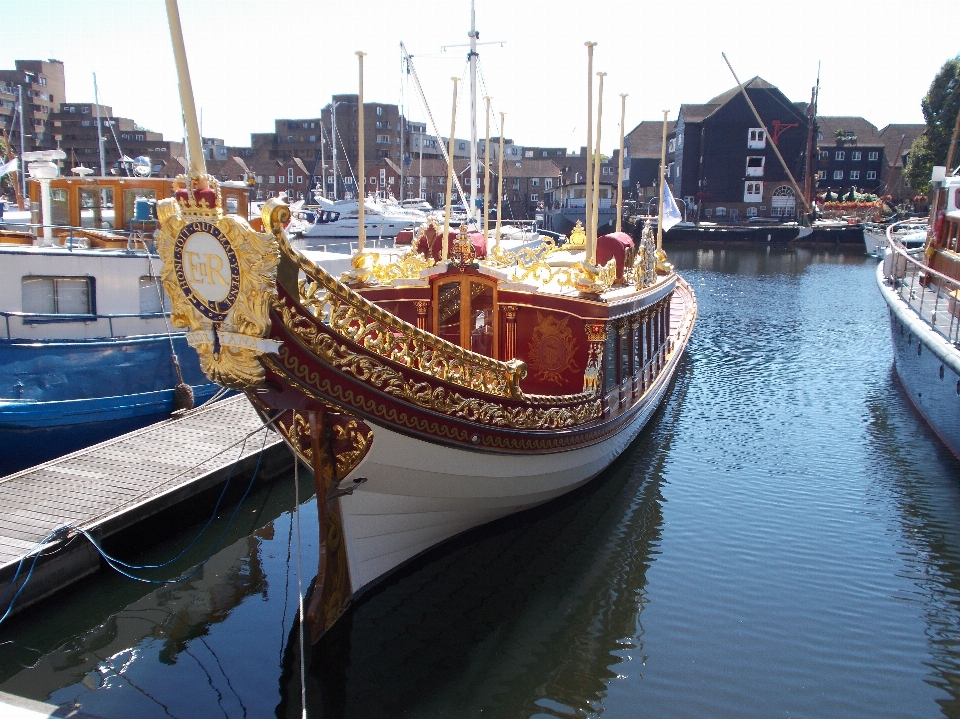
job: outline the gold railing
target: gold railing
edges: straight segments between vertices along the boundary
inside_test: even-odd
[[[508,398],[525,399],[518,383],[527,375],[526,364],[519,360],[499,361],[464,349],[417,328],[374,304],[336,279],[329,273],[293,249],[281,234],[281,250],[289,257],[295,260],[306,276],[299,284],[300,301],[321,321],[325,321],[333,332],[380,356],[442,380],[474,390]]]

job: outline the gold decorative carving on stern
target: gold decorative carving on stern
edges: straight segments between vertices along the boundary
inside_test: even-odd
[[[255,232],[242,217],[223,215],[219,185],[213,177],[192,173],[176,179],[176,196],[158,202],[159,229],[156,234],[156,245],[163,264],[162,277],[164,288],[171,299],[171,320],[174,326],[187,328],[187,342],[197,350],[203,371],[212,381],[236,389],[259,386],[264,380],[264,370],[258,359],[262,354],[277,351],[278,343],[268,339],[270,327],[269,312],[271,298],[275,296],[276,269],[279,262],[279,247],[274,236]]]

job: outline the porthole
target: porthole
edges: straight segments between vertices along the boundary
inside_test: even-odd
[[[940,380],[944,380],[944,367],[941,363],[939,370],[939,376]]]

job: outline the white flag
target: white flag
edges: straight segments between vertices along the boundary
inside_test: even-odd
[[[7,163],[0,164],[0,177],[2,177],[9,173],[18,171],[18,162],[19,158],[15,158]]]
[[[663,200],[663,231],[665,232],[678,223],[682,221],[682,216],[670,190],[669,184],[665,182],[663,186],[664,193]]]

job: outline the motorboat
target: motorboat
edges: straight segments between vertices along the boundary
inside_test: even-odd
[[[928,222],[914,218],[891,223],[864,223],[863,229],[866,254],[872,257],[882,258],[886,253],[891,239],[895,239],[899,244],[908,249],[913,249],[924,246],[927,236]]]
[[[336,238],[357,240],[359,233],[359,203],[357,199],[333,201],[317,196],[317,206],[304,209],[314,213],[314,221],[304,223],[301,233],[304,238]],[[417,210],[405,208],[395,204],[388,203],[373,197],[367,197],[364,201],[364,224],[366,236],[373,238],[394,238],[402,231],[422,222],[426,219],[426,214]]]

